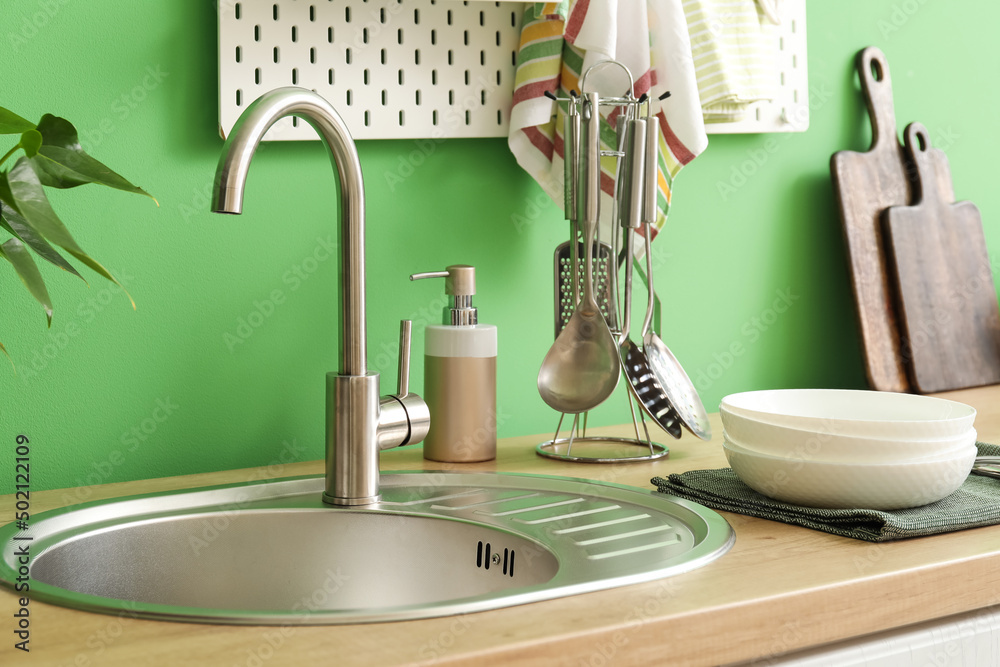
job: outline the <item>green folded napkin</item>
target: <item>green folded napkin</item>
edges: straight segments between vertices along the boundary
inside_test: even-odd
[[[695,470],[663,478],[655,476],[651,481],[660,492],[687,499],[711,508],[807,527],[847,537],[876,542],[929,535],[1000,523],[1000,480],[971,474],[959,489],[942,500],[921,507],[887,511],[860,508],[854,509],[825,509],[799,506],[771,499],[755,491],[738,479],[730,467],[716,470]],[[1000,446],[978,442],[979,456],[1000,456]]]

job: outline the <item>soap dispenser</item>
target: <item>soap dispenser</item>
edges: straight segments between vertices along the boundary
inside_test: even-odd
[[[424,459],[444,462],[472,462],[492,460],[496,457],[497,424],[496,395],[497,326],[478,323],[477,310],[471,302],[475,292],[475,267],[467,265],[451,265],[444,271],[410,275],[411,280],[445,277],[445,291],[449,298],[442,325],[427,325],[425,337],[424,397],[430,411],[430,428],[423,445]]]

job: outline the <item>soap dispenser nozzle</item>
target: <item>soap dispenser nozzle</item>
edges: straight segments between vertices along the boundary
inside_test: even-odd
[[[445,292],[450,298],[450,305],[444,309],[443,324],[454,326],[467,326],[476,325],[478,321],[477,310],[472,304],[472,296],[476,294],[475,283],[475,267],[468,265],[451,265],[444,271],[420,273],[411,275],[409,279],[414,280],[429,278],[445,278]]]

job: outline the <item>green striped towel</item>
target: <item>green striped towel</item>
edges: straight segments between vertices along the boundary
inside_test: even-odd
[[[775,59],[775,37],[772,23],[755,0],[685,0],[684,7],[691,39],[692,53],[705,122],[729,122],[741,120],[745,115],[749,105],[759,101],[773,98],[778,78]]]

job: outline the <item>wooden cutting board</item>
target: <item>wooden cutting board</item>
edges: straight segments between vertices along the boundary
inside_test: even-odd
[[[910,123],[905,132],[906,151],[918,178],[913,206],[890,207],[884,214],[886,240],[892,259],[889,264],[899,298],[903,353],[909,361],[913,386],[922,394],[983,385],[1000,383],[1000,312],[979,210],[973,203],[966,201],[955,203],[948,172],[939,170],[931,158],[930,139],[926,129],[920,123]]]
[[[900,340],[885,263],[880,221],[880,213],[890,206],[907,205],[911,200],[911,183],[902,148],[897,136],[889,70],[885,55],[877,47],[869,47],[857,53],[856,64],[872,124],[872,144],[868,152],[840,151],[831,157],[831,174],[839,202],[869,384],[874,390],[907,391],[909,385],[900,349]]]

